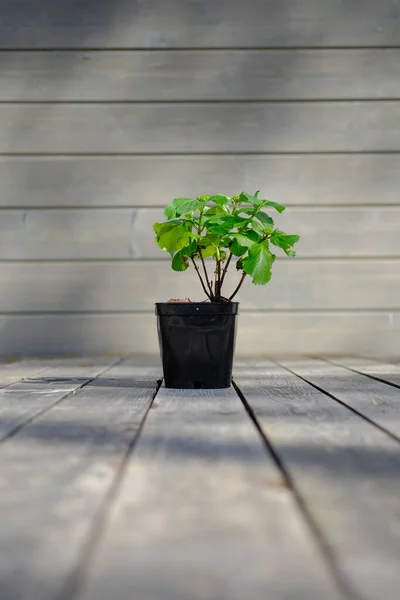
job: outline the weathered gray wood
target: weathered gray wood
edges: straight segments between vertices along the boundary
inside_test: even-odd
[[[143,431],[131,457],[118,495],[113,505],[107,527],[81,595],[82,600],[123,600],[130,597],[172,600],[179,598],[233,600],[246,598],[251,600],[269,596],[277,600],[295,597],[301,599],[338,598],[333,587],[315,543],[277,469],[248,418],[240,401],[233,390],[185,391],[161,389],[156,398],[157,409],[150,412]],[[290,564],[290,577],[285,576]]]
[[[0,179],[2,183],[0,206],[18,207],[52,206],[56,207],[81,206],[106,206],[165,205],[175,197],[189,197],[204,193],[224,192],[230,194],[235,194],[243,190],[250,191],[260,188],[268,197],[284,204],[338,204],[342,205],[351,204],[398,204],[398,191],[400,187],[400,155],[321,155],[262,156],[243,155],[235,156],[161,156],[105,157],[0,157]]]
[[[398,563],[400,552],[400,531],[396,525],[398,518],[398,499],[400,491],[400,457],[399,444],[350,411],[283,369],[267,365],[260,367],[239,368],[236,372],[236,380],[254,412],[265,433],[288,470],[315,523],[327,541],[339,572],[347,584],[349,597],[364,600],[397,600],[400,582]],[[326,378],[321,370],[321,386],[334,380],[328,372]],[[347,389],[347,381],[338,384],[341,390]]]
[[[19,383],[14,384],[0,390],[0,442],[16,431],[27,422],[59,403],[62,399],[83,387],[93,378],[105,371],[116,362],[116,358],[107,358],[103,360],[97,359],[93,365],[81,360],[71,364],[52,367],[44,371],[35,377],[30,377]]]
[[[162,208],[136,208],[100,209],[55,209],[26,210],[6,209],[1,212],[1,232],[0,259],[30,260],[35,259],[134,259],[149,258],[169,260],[169,255],[158,248],[154,241],[153,223],[166,220]],[[400,206],[384,207],[361,207],[291,207],[281,214],[271,213],[280,229],[289,233],[297,233],[302,237],[296,247],[299,257],[400,257],[398,235],[400,224]],[[278,249],[277,254],[283,255]]]
[[[341,102],[304,103],[181,103],[105,104],[1,104],[0,109],[0,153],[67,153],[71,152],[102,153],[124,153],[247,152],[389,151],[400,151],[400,102]]]
[[[0,52],[0,62],[2,70],[2,85],[0,89],[0,101],[95,100],[213,100],[316,99],[387,99],[400,97],[400,50],[363,49],[359,50],[296,50],[292,51],[268,50],[204,51],[68,52]]]
[[[0,363],[0,388],[6,387],[25,379],[39,374],[45,371],[49,368],[49,363],[58,365],[61,359],[48,359],[44,361],[39,359],[23,360],[17,360],[9,359],[8,362],[4,362]]]
[[[330,362],[356,371],[363,374],[368,375],[395,385],[400,387],[400,366],[395,364],[381,363],[377,361],[369,359],[340,357],[339,359],[331,359]]]
[[[243,313],[239,319],[237,346],[237,356],[255,356],[293,353],[302,354],[352,354],[361,352],[372,357],[400,356],[400,315],[398,311],[382,311],[273,311]],[[104,313],[82,314],[1,315],[2,333],[0,340],[0,356],[31,354],[41,356],[80,354],[91,353],[95,354],[132,353],[158,354],[156,319],[152,311],[133,314]]]
[[[156,301],[166,301],[172,297],[181,298],[189,296],[192,301],[201,301],[206,299],[193,267],[184,274],[171,271],[169,264],[164,261],[102,262],[79,262],[23,263],[0,263],[0,312],[65,311],[152,311]],[[252,285],[250,278],[244,283],[239,296],[242,310],[264,310],[395,309],[397,305],[395,299],[400,296],[400,260],[301,260],[283,259],[275,263],[272,278],[267,288]],[[225,281],[225,296],[229,296],[237,286],[241,274],[234,268]]]
[[[0,527],[0,580],[2,600],[53,600],[60,592],[77,566],[87,559],[89,541],[99,525],[98,518],[116,481],[129,445],[135,437],[156,389],[156,380],[160,369],[135,367],[135,362],[131,362],[115,367],[37,419],[2,446],[0,457],[0,504],[2,517]]]
[[[398,437],[400,442],[400,425],[399,390],[380,382],[363,376],[338,366],[315,359],[304,361],[280,361],[283,366],[287,366],[295,373],[329,393],[339,400],[377,424]]]
[[[172,0],[167,3],[160,0],[134,1],[87,0],[83,2],[79,0],[44,0],[33,10],[31,0],[3,0],[1,4],[0,21],[1,48],[11,48],[142,47],[213,47],[236,46],[243,47],[266,46],[318,46],[400,45],[399,8],[397,0],[357,0],[345,5],[339,0],[324,2],[317,0],[251,0],[246,2],[227,0]]]

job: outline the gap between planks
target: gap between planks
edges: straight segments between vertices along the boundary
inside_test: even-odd
[[[277,600],[294,597],[298,600],[316,600],[342,597],[332,576],[286,482],[246,412],[235,390],[175,390],[160,388],[140,436],[128,461],[120,488],[111,507],[106,528],[79,589],[78,598],[84,600],[125,600],[130,597],[170,600],[184,599],[257,600],[261,597],[272,597]],[[288,567],[292,576],[286,576]]]
[[[395,364],[391,364],[384,361],[354,357],[343,357],[336,359],[323,357],[323,360],[333,365],[343,367],[351,371],[394,387],[400,390],[400,367]]]
[[[0,444],[15,434],[28,424],[79,390],[83,388],[100,375],[119,362],[119,359],[110,358],[96,359],[93,364],[88,363],[81,359],[64,360],[52,367],[42,370],[37,373],[27,372],[29,376],[22,380],[9,385],[0,390]]]
[[[384,432],[396,441],[400,443],[400,418],[398,385],[390,385],[373,377],[365,377],[364,374],[337,364],[319,359],[310,359],[304,360],[293,360],[279,361],[279,364],[332,399],[342,404],[350,410]],[[400,381],[400,368],[383,365],[374,368],[382,371],[389,368],[390,374],[386,376],[393,381],[395,377]],[[347,364],[359,364],[361,359],[355,359],[355,363],[347,360]],[[367,363],[371,368],[371,362]]]
[[[126,455],[132,446],[156,391],[160,368],[135,366],[134,362],[128,360],[109,369],[35,419],[1,446],[0,459],[0,500],[2,519],[0,526],[0,584],[3,600],[54,600],[71,582],[90,556],[91,549],[101,531],[104,515],[120,476]]]
[[[268,361],[253,362],[252,367],[248,360],[236,369],[235,380],[250,407],[260,427],[272,444],[310,516],[328,544],[327,548],[348,591],[349,597],[365,600],[396,600],[400,581],[397,558],[400,554],[400,532],[394,525],[397,519],[400,490],[400,455],[397,442],[360,417],[344,405],[334,401],[294,373]],[[304,370],[313,361],[302,361]]]

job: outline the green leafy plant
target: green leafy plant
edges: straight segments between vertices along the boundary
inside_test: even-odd
[[[258,198],[258,191],[253,195],[243,192],[238,196],[229,197],[221,194],[199,196],[195,199],[185,198],[175,198],[164,210],[167,221],[154,224],[155,238],[156,244],[163,250],[169,252],[172,258],[172,268],[176,271],[185,271],[191,265],[195,270],[208,299],[213,302],[231,302],[240,289],[246,277],[250,276],[254,284],[263,285],[269,282],[275,257],[271,250],[271,245],[281,248],[289,256],[296,256],[292,246],[299,240],[299,235],[289,235],[275,228],[274,220],[263,210],[270,207],[280,213],[286,209],[283,205]],[[236,289],[228,296],[223,295],[223,288],[227,272],[234,259],[236,263],[236,268],[241,274]]]

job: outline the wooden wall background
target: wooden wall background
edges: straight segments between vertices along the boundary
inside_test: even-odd
[[[157,352],[153,302],[182,294],[199,299],[193,275],[174,274],[153,242],[151,224],[161,216],[161,206],[176,196],[261,189],[266,196],[289,206],[279,224],[302,234],[298,260],[279,259],[271,284],[263,289],[248,285],[243,291],[237,354],[357,352],[381,356],[400,354],[400,0],[49,0],[3,0],[0,5],[0,331],[0,355]]]

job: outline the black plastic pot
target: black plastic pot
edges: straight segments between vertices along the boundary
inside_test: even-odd
[[[231,386],[233,358],[236,338],[236,328],[239,303],[177,303],[157,303],[156,308],[158,335],[164,374],[164,383],[167,388],[195,389],[204,388],[210,389],[225,388]]]

